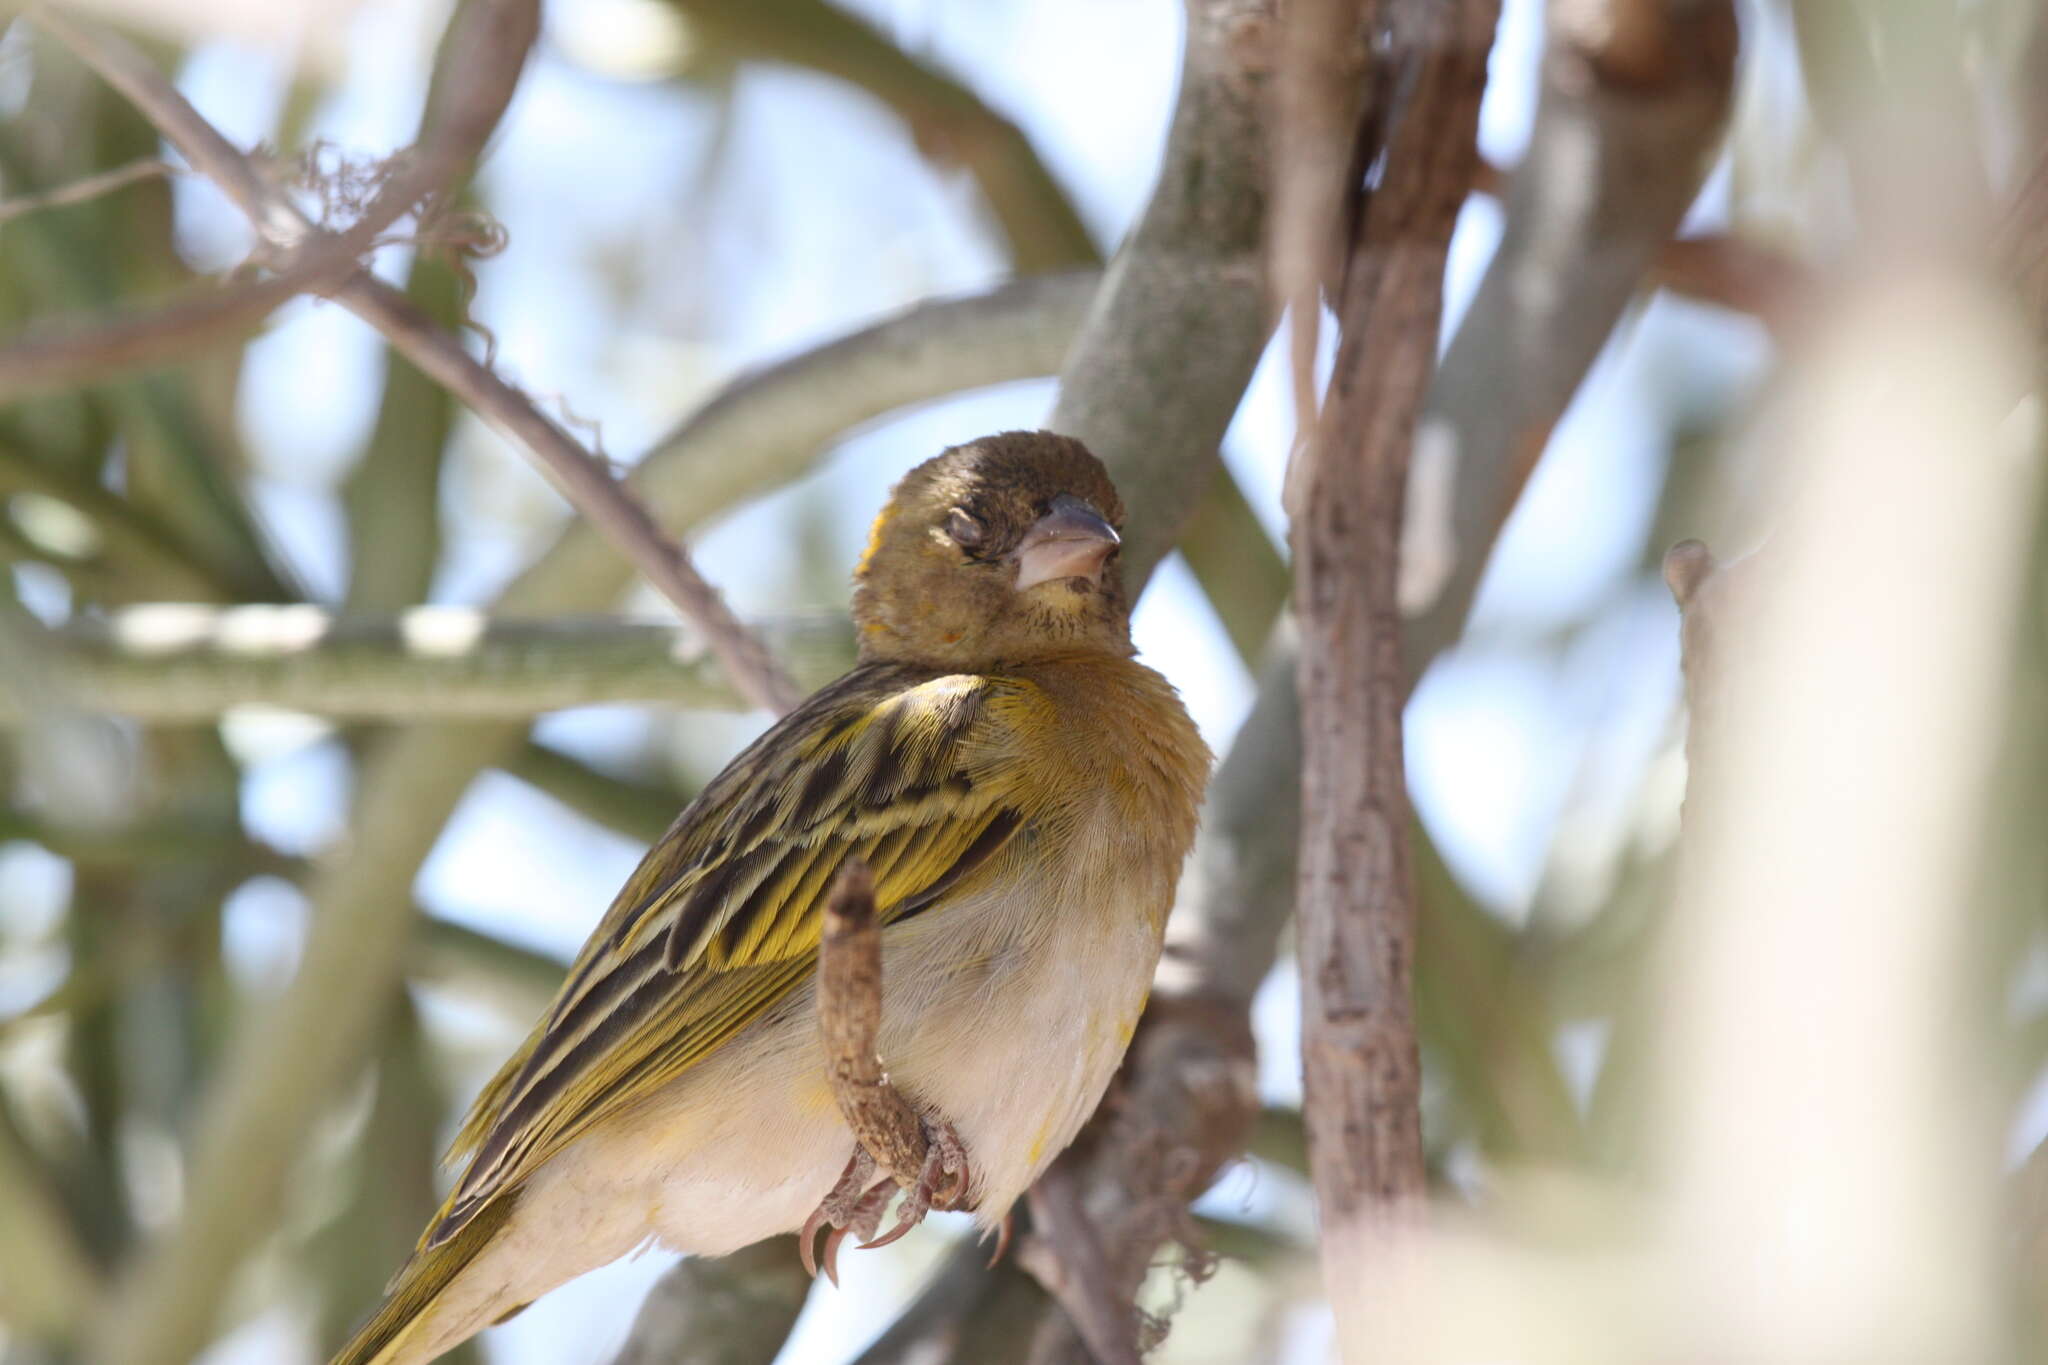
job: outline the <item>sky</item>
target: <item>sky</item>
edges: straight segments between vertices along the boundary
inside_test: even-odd
[[[599,424],[606,453],[627,461],[725,381],[927,296],[982,288],[1004,269],[965,177],[932,170],[885,111],[830,81],[786,70],[743,70],[724,127],[712,98],[669,81],[633,78],[684,38],[656,0],[559,0],[483,174],[510,248],[479,269],[479,313],[497,337],[499,366],[529,390]],[[1472,643],[1433,669],[1410,706],[1407,757],[1416,804],[1463,882],[1497,914],[1523,917],[1547,875],[1554,835],[1593,880],[1629,836],[1646,775],[1669,749],[1677,684],[1675,613],[1636,564],[1662,474],[1675,390],[1735,390],[1757,383],[1765,351],[1752,325],[1662,299],[1631,316],[1565,419],[1508,528],[1475,612]],[[1113,245],[1149,193],[1176,81],[1181,12],[1175,0],[1046,0],[1000,6],[866,0],[853,6],[966,81],[1028,132],[1100,241]],[[364,440],[380,363],[377,341],[337,307],[302,301],[250,348],[239,420],[259,471],[262,511],[316,595],[338,593],[346,563],[335,488]],[[694,539],[698,565],[745,612],[789,607],[793,581],[762,549],[807,535],[806,553],[849,566],[893,478],[944,446],[991,430],[1040,424],[1053,399],[1050,381],[1012,384],[934,405],[855,434],[799,484],[726,516]],[[500,775],[479,781],[420,876],[419,894],[433,911],[569,957],[641,851]],[[313,115],[313,133],[346,150],[376,154],[403,142],[414,126],[439,14],[434,5],[371,0],[297,39],[338,57],[339,84]],[[451,552],[435,600],[484,602],[563,515],[554,493],[498,438],[467,422],[447,474]],[[253,831],[292,851],[331,842],[345,820],[346,766],[321,725],[253,714],[230,721],[230,740],[252,763],[242,802]],[[1178,685],[1213,748],[1224,750],[1251,701],[1250,679],[1177,559],[1155,580],[1134,625],[1143,657]],[[669,1262],[652,1254],[586,1278],[489,1335],[492,1360],[508,1365],[609,1360],[643,1289]],[[815,1294],[785,1361],[827,1365],[880,1326],[945,1242],[926,1232],[874,1256],[850,1256],[845,1290]],[[179,80],[199,108],[245,145],[273,137],[292,47],[223,38],[195,49]],[[637,708],[595,708],[546,718],[543,738],[603,760],[655,736],[701,766],[719,762],[761,725],[761,717],[655,717]],[[1224,452],[1276,541],[1285,535],[1278,492],[1295,423],[1283,363],[1269,353],[1230,432]],[[1509,0],[1482,116],[1482,150],[1503,166],[1519,156],[1533,109],[1540,3]],[[284,978],[304,923],[304,904],[281,882],[241,891],[228,919],[238,970],[254,983]],[[223,268],[247,249],[246,229],[206,185],[178,184],[180,246],[195,263]],[[1263,1091],[1276,1102],[1298,1097],[1292,971],[1283,967],[1259,998]],[[429,999],[429,1017],[478,1083],[526,1025]],[[1448,331],[1498,237],[1498,210],[1475,199],[1452,246]],[[1211,1201],[1307,1224],[1306,1194],[1281,1174],[1245,1167]],[[209,1365],[278,1360],[301,1350],[288,1306],[259,1314],[206,1359]],[[1315,1359],[1325,1330],[1311,1317],[1299,1324],[1298,1358]],[[404,253],[389,251],[379,267],[396,277]],[[1548,637],[1589,618],[1560,649]]]

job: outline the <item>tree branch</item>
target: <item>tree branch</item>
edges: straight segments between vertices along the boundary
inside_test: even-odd
[[[1574,392],[1698,191],[1727,116],[1737,34],[1730,0],[1559,0],[1552,8],[1539,103],[1528,152],[1509,182],[1503,238],[1437,374],[1417,447],[1402,546],[1401,595],[1410,672],[1458,639],[1488,559],[1487,551]]]
[[[1156,505],[1130,525],[1121,556],[1134,594],[1178,539],[1214,475],[1220,444],[1273,326],[1263,238],[1266,199],[1265,132],[1258,75],[1271,61],[1265,8],[1252,0],[1198,0],[1189,4],[1182,83],[1156,186],[1136,227],[1113,260],[1061,370],[1060,394],[1047,426],[1081,440],[1107,464],[1122,489],[1139,490]]]
[[[746,707],[695,629],[609,618],[494,621],[466,608],[424,607],[389,617],[335,618],[312,606],[215,608],[168,603],[120,609],[102,623],[81,623],[52,634],[47,669],[66,697],[80,707],[156,722],[209,721],[238,706],[267,706],[350,720],[486,719],[609,702],[643,702],[727,710]],[[815,686],[845,670],[853,656],[850,630],[842,619],[818,615],[769,622],[763,633],[799,664],[804,682]],[[23,706],[0,695],[0,726],[20,726],[29,718]]]
[[[597,527],[688,619],[697,624],[734,683],[755,706],[780,714],[800,701],[803,692],[694,567],[683,547],[664,532],[646,508],[598,459],[573,440],[519,392],[474,358],[404,295],[370,276],[357,276],[337,291],[336,299],[378,328],[413,364],[458,395],[486,421],[527,448],[583,517]]]
[[[1783,334],[1788,325],[1810,307],[1816,286],[1807,267],[1788,254],[1730,233],[1674,238],[1663,245],[1648,273],[1649,284],[1680,296],[1754,316],[1775,334]]]
[[[629,474],[629,483],[660,520],[680,532],[701,526],[740,503],[782,486],[808,471],[831,445],[864,423],[954,392],[1057,372],[1102,281],[1099,272],[1082,271],[1017,280],[980,294],[923,302],[813,349],[734,380],[650,449]],[[629,571],[593,526],[571,519],[552,546],[511,586],[499,607],[528,614],[603,606],[625,589]]]
[[[1098,1365],[1140,1365],[1136,1306],[1118,1295],[1104,1248],[1082,1202],[1080,1174],[1071,1160],[1063,1156],[1028,1191],[1032,1229],[1017,1250],[1019,1264],[1060,1304]]]
[[[697,623],[737,686],[758,706],[784,712],[801,697],[794,684],[637,500],[616,481],[608,469],[400,292],[358,269],[333,289],[332,297],[382,332],[415,366],[462,398],[479,416],[524,447],[577,510],[596,525],[687,618]],[[277,250],[294,251],[314,228],[310,222],[180,96],[142,55],[114,34],[66,19],[54,30],[151,118],[194,164],[230,194],[264,240]],[[446,83],[447,97],[427,113],[480,144],[508,101],[539,21],[536,0],[502,0],[460,9],[448,36],[452,44],[475,43],[477,51],[462,48],[469,80]],[[418,197],[422,165],[439,165],[444,174],[465,167],[444,147],[399,170],[392,179]],[[479,90],[496,98],[473,99]]]
[[[634,1321],[626,1343],[613,1365],[771,1365],[777,1358],[813,1284],[799,1261],[793,1237],[777,1236],[722,1257],[687,1257],[662,1277],[648,1293]]]
[[[122,369],[185,358],[197,342],[250,327],[286,300],[304,292],[326,292],[356,273],[381,232],[422,206],[465,175],[508,103],[538,26],[538,5],[530,0],[479,0],[459,8],[443,45],[433,92],[415,146],[393,158],[389,177],[356,220],[337,233],[314,226],[249,160],[167,85],[148,59],[120,38],[50,4],[36,5],[36,22],[66,43],[156,124],[169,142],[247,214],[259,232],[254,261],[277,271],[268,279],[206,291],[156,312],[95,322],[51,324],[0,350],[0,400],[105,377]]]
[[[1491,0],[1436,6],[1428,0],[1394,0],[1386,14],[1391,56],[1407,96],[1384,116],[1383,169],[1361,217],[1345,276],[1339,315],[1342,334],[1329,399],[1314,439],[1290,473],[1290,510],[1295,526],[1296,601],[1301,620],[1300,686],[1304,743],[1297,921],[1302,974],[1304,1113],[1319,1211],[1324,1278],[1344,1344],[1365,1294],[1357,1280],[1374,1239],[1419,1218],[1427,1186],[1420,1126],[1420,1063],[1411,992],[1416,920],[1400,724],[1406,688],[1396,590],[1404,490],[1416,424],[1434,366],[1443,274],[1451,232],[1473,176],[1477,117],[1498,8]]]
[[[791,63],[838,78],[870,93],[903,120],[919,149],[935,161],[957,163],[973,176],[1005,239],[1014,269],[1021,274],[1099,264],[1101,255],[1063,189],[1022,131],[954,78],[905,51],[863,19],[823,0],[678,0],[690,18],[733,55]]]
[[[611,774],[554,747],[531,740],[501,765],[503,770],[579,815],[638,842],[651,846],[661,838],[691,795],[667,783],[640,780]]]
[[[0,402],[12,402],[34,395],[101,381],[124,371],[189,360],[196,347],[246,334],[286,301],[330,282],[335,268],[324,260],[315,268],[288,269],[270,277],[245,283],[206,286],[160,309],[79,321],[67,319],[33,326],[0,349]]]

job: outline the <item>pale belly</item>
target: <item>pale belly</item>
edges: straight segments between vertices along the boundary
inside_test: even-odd
[[[1128,877],[1115,885],[1068,886],[1065,895],[1090,898],[1023,910],[1000,882],[968,902],[891,927],[884,935],[884,1023],[879,1051],[894,1083],[914,1102],[955,1124],[971,1158],[980,1218],[996,1222],[1072,1138],[1094,1109],[1124,1053],[1149,988],[1159,949],[1158,919],[1171,887]],[[837,1179],[853,1148],[828,1087],[809,985],[682,1078],[646,1108],[575,1144],[550,1163],[567,1182],[598,1198],[630,1171],[643,1191],[649,1232],[674,1250],[717,1255],[800,1226]]]

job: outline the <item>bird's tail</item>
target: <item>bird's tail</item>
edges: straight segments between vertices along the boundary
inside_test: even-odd
[[[455,1277],[485,1249],[506,1223],[520,1194],[513,1188],[483,1207],[447,1242],[430,1248],[425,1240],[389,1284],[378,1308],[331,1360],[328,1365],[391,1365]]]

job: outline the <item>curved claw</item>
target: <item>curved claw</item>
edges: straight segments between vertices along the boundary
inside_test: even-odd
[[[985,1267],[992,1271],[1002,1260],[1010,1245],[1014,1228],[1014,1213],[1006,1212],[1000,1222],[990,1231],[995,1236],[996,1246]],[[989,1233],[984,1233],[982,1240],[986,1240]]]
[[[856,1146],[855,1152],[832,1189],[806,1219],[799,1233],[799,1256],[807,1274],[815,1280],[819,1269],[814,1247],[818,1231],[828,1225],[837,1231],[857,1222],[872,1192],[866,1190],[867,1181],[874,1169],[872,1157],[862,1148]],[[826,1274],[837,1285],[835,1253],[837,1237],[828,1244],[825,1260]]]
[[[827,1235],[822,1265],[827,1276],[835,1289],[839,1286],[837,1267],[837,1259],[840,1246],[848,1236],[848,1230],[844,1228],[835,1228]]]
[[[819,1265],[815,1255],[815,1242],[818,1231],[826,1223],[826,1210],[822,1204],[808,1216],[799,1232],[799,1254],[801,1263],[809,1278],[815,1280],[819,1271]],[[836,1274],[832,1279],[836,1287]]]
[[[833,1190],[807,1218],[799,1234],[799,1253],[806,1272],[814,1279],[821,1268],[836,1287],[838,1249],[850,1233],[861,1237],[860,1249],[874,1249],[892,1244],[922,1222],[932,1209],[950,1210],[963,1206],[972,1185],[972,1173],[964,1145],[948,1123],[926,1123],[929,1145],[919,1177],[907,1187],[897,1222],[888,1232],[875,1236],[885,1210],[897,1191],[894,1181],[886,1178],[867,1189],[866,1182],[876,1169],[872,1157],[859,1145]],[[992,1265],[1001,1258],[1010,1240],[1010,1223],[1007,1215],[999,1228],[999,1240]],[[830,1226],[821,1260],[815,1248],[818,1231]]]

